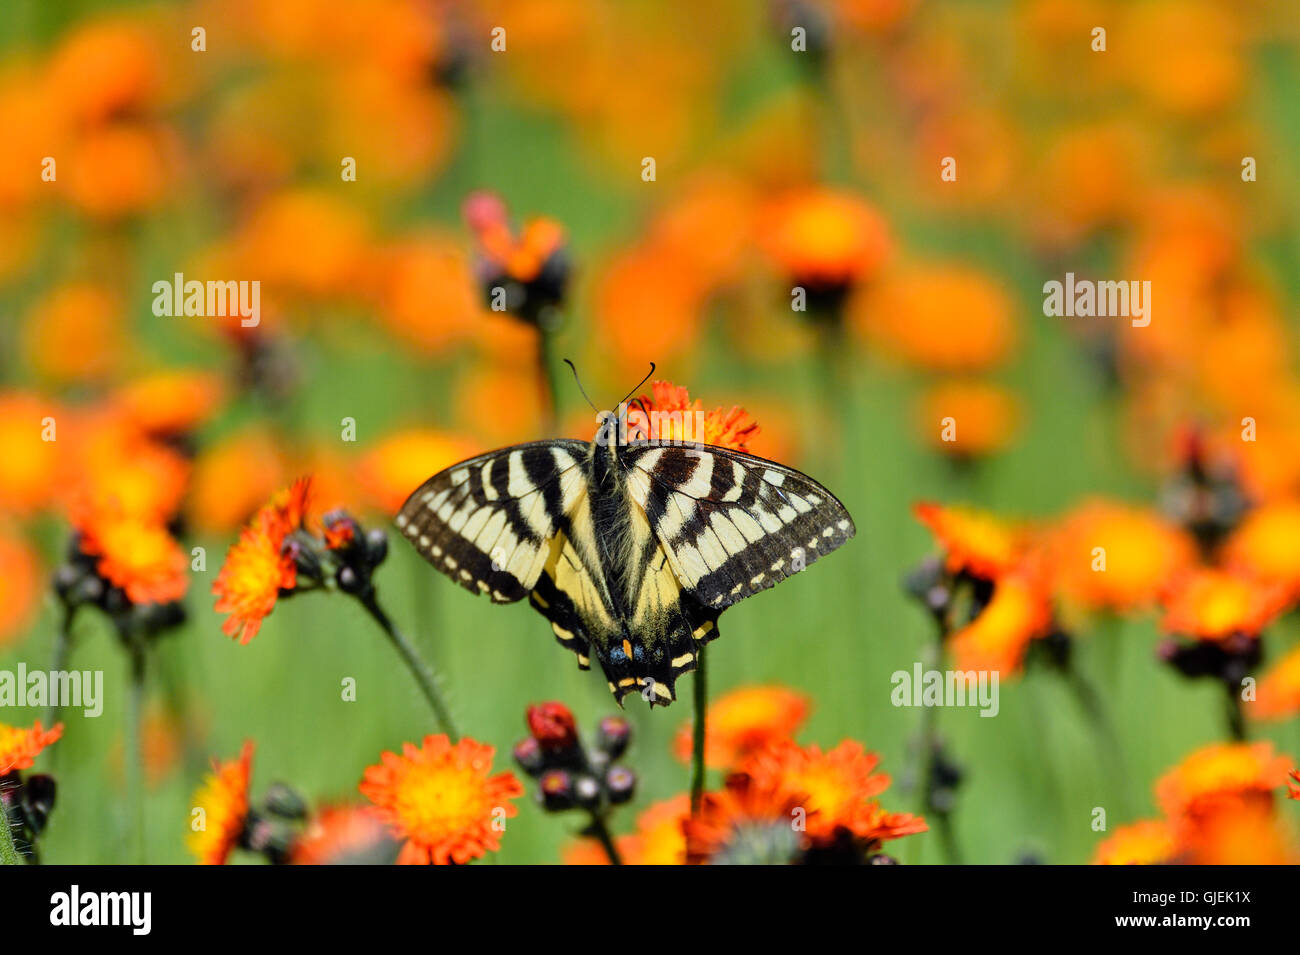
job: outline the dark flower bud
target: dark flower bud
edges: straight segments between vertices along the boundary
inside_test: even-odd
[[[553,701],[527,707],[526,719],[530,732],[544,751],[554,753],[570,752],[577,747],[578,739],[575,721],[572,713],[564,704]]]
[[[344,510],[334,510],[323,516],[322,522],[326,547],[333,551],[348,551],[357,543],[361,536],[361,528],[357,521]]]
[[[596,744],[612,760],[617,759],[625,752],[630,740],[631,732],[630,725],[626,718],[619,716],[606,716],[599,721]]]
[[[295,790],[283,783],[275,782],[267,790],[264,802],[265,808],[268,813],[290,820],[298,820],[306,818],[308,811],[305,801]]]
[[[385,560],[388,553],[388,535],[382,528],[374,528],[367,532],[365,537],[367,557],[371,566],[377,566]]]
[[[513,749],[513,757],[522,770],[531,776],[535,776],[542,770],[545,761],[541,747],[537,740],[530,736],[517,743]]]
[[[22,787],[21,800],[22,810],[28,825],[34,833],[41,833],[56,802],[57,786],[54,777],[44,774],[36,774],[27,777]]]
[[[294,563],[299,573],[309,580],[321,580],[320,562],[310,539],[300,532],[294,532],[285,538],[281,546],[281,554],[290,558]]]
[[[543,807],[550,811],[560,811],[572,808],[575,798],[572,776],[565,770],[554,769],[544,772],[539,781],[539,792]]]
[[[602,794],[600,785],[595,777],[586,774],[575,777],[573,785],[574,799],[579,806],[588,809],[593,809],[599,806]]]
[[[869,859],[869,865],[897,865],[898,863],[896,859],[890,856],[883,854],[876,854]]]
[[[350,565],[341,566],[336,575],[336,580],[340,589],[347,593],[354,594],[362,592],[365,586],[365,581],[359,573]]]
[[[636,783],[636,776],[631,770],[620,766],[615,766],[609,770],[606,776],[606,787],[610,803],[616,805],[626,802],[634,795]]]

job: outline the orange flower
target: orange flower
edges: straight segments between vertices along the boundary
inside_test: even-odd
[[[389,840],[387,830],[376,809],[370,806],[340,805],[321,807],[313,816],[299,837],[294,841],[290,855],[290,864],[309,865],[347,864],[366,861],[369,853]]]
[[[1181,837],[1183,853],[1179,861],[1200,865],[1295,865],[1297,857],[1288,828],[1278,814],[1270,793],[1268,797],[1253,795],[1224,797],[1213,806],[1188,820],[1183,827]]]
[[[683,824],[688,864],[754,864],[793,863],[804,849],[804,840],[798,826],[801,820],[812,826],[816,815],[807,805],[807,797],[778,777],[759,781],[748,775],[737,773],[729,776],[722,791],[703,794],[697,814],[687,817]]]
[[[269,291],[314,297],[354,295],[362,286],[370,236],[369,226],[362,214],[330,192],[303,190],[285,191],[271,196],[257,209],[236,243],[245,269],[261,277]]]
[[[175,146],[170,133],[133,122],[122,122],[89,131],[75,144],[66,181],[66,191],[72,202],[89,215],[102,219],[112,219],[148,209],[158,204],[173,173],[171,153]]]
[[[78,282],[58,286],[38,302],[28,315],[23,332],[26,352],[33,368],[46,378],[61,384],[102,380],[118,368],[128,348],[123,322],[123,310],[117,296],[107,287],[87,282]]]
[[[594,310],[601,340],[610,354],[617,356],[617,367],[625,374],[643,374],[647,363],[685,360],[699,336],[707,290],[701,283],[699,273],[672,248],[649,244],[622,251],[606,264],[597,277]]]
[[[0,647],[25,630],[39,601],[45,582],[40,579],[37,567],[37,554],[23,539],[0,531]]]
[[[943,371],[978,371],[1003,361],[1014,342],[1013,302],[1002,286],[984,273],[968,267],[938,264],[910,266],[880,279],[872,288],[850,302],[849,321],[857,334],[916,366]]]
[[[1227,797],[1256,797],[1270,800],[1273,791],[1285,783],[1291,762],[1288,757],[1274,754],[1272,742],[1213,744],[1195,751],[1157,781],[1155,788],[1157,800],[1165,814],[1172,819],[1191,817],[1207,812]]]
[[[35,757],[45,748],[60,738],[63,730],[63,723],[57,723],[48,731],[43,729],[41,723],[38,719],[31,729],[25,730],[0,723],[0,778],[11,772],[32,768]]]
[[[615,845],[624,865],[683,865],[686,861],[686,843],[683,825],[690,814],[689,796],[684,793],[650,806],[639,815],[635,833],[615,838]],[[603,848],[595,839],[580,839],[566,848],[563,857],[565,865],[609,865],[609,860]]]
[[[1145,820],[1120,828],[1097,846],[1092,862],[1098,865],[1157,865],[1172,862],[1178,854],[1178,846],[1173,828],[1165,820]]]
[[[222,626],[226,634],[246,645],[257,634],[264,618],[272,612],[282,591],[292,590],[298,581],[295,560],[282,552],[285,538],[305,523],[311,484],[310,477],[296,481],[287,491],[279,494],[255,516],[251,524],[242,530],[239,542],[232,546],[213,586],[213,593],[217,595],[216,611],[231,614]]]
[[[88,556],[98,557],[96,568],[101,577],[122,590],[133,604],[168,603],[182,599],[188,587],[188,563],[185,554],[165,526],[148,518],[122,512],[119,508],[104,508],[74,521],[81,534],[80,549]]]
[[[516,816],[517,809],[509,801],[523,795],[523,785],[509,772],[488,777],[495,749],[466,738],[453,745],[445,735],[426,735],[420,748],[405,742],[402,755],[384,751],[381,763],[367,768],[359,790],[378,807],[381,818],[407,840],[398,858],[398,864],[463,864],[499,849],[504,818]]]
[[[197,529],[211,533],[229,532],[243,524],[288,477],[275,437],[262,427],[234,433],[204,447],[196,461],[190,497],[191,509]]]
[[[954,657],[954,669],[964,673],[970,671],[998,671],[1005,679],[1019,672],[1031,640],[1045,636],[1050,631],[1053,619],[1051,602],[1038,574],[1026,569],[1018,569],[999,578],[990,601],[973,621],[955,632],[949,639],[949,645]]]
[[[32,394],[9,392],[0,394],[0,446],[6,450],[0,457],[0,509],[13,513],[28,514],[47,505],[57,489],[61,462],[57,426],[63,419],[55,405]]]
[[[1104,500],[1093,500],[1078,507],[1061,519],[1051,536],[1050,549],[1054,584],[1067,596],[1087,607],[1124,611],[1152,604],[1176,574],[1190,567],[1195,557],[1195,545],[1186,533],[1149,510]]]
[[[1300,501],[1289,499],[1265,504],[1251,511],[1223,544],[1221,557],[1224,565],[1230,569],[1258,579],[1285,586],[1292,595],[1300,595],[1300,549],[1294,545],[1300,538]]]
[[[1249,715],[1259,719],[1278,719],[1300,714],[1300,645],[1293,648],[1258,681],[1256,702],[1246,708]]]
[[[81,123],[99,123],[124,113],[138,111],[154,102],[164,87],[160,67],[161,52],[153,34],[141,23],[124,18],[111,18],[78,26],[61,41],[51,58],[48,75],[50,89],[68,115]]]
[[[252,741],[245,741],[237,759],[220,763],[213,761],[213,772],[207,776],[193,796],[193,807],[202,809],[201,828],[191,830],[187,840],[189,849],[202,865],[223,865],[242,836],[249,809],[248,793],[251,774],[251,763],[254,747]]]
[[[1300,799],[1300,770],[1293,770],[1289,773],[1290,779],[1288,782],[1288,798],[1293,799]]]
[[[113,400],[128,420],[147,436],[164,438],[188,434],[194,431],[214,413],[223,398],[223,388],[219,377],[210,373],[186,371],[165,371],[137,379],[117,391]]]
[[[1024,535],[1018,528],[988,512],[960,506],[946,506],[922,501],[913,506],[913,514],[931,530],[945,555],[945,569],[952,574],[964,573],[992,581],[1013,568],[1023,555]]]
[[[391,433],[370,447],[362,457],[357,468],[358,481],[378,509],[389,515],[396,514],[408,496],[430,476],[480,451],[481,447],[466,439],[429,429],[410,429]]]
[[[995,383],[976,381],[949,381],[931,387],[921,399],[917,416],[919,429],[931,447],[945,454],[965,458],[986,456],[1004,450],[1010,443],[1019,425],[1020,405],[1013,393]]]
[[[731,769],[746,755],[772,741],[790,737],[804,723],[810,702],[806,696],[780,686],[752,686],[739,688],[724,694],[709,704],[706,717],[705,762],[711,768]],[[675,739],[674,750],[679,759],[688,763],[692,752],[692,724],[688,722],[681,727]]]
[[[557,221],[547,218],[538,218],[528,221],[517,237],[511,228],[505,205],[500,198],[491,193],[479,192],[468,197],[464,204],[464,212],[467,223],[475,231],[480,253],[501,269],[509,277],[525,284],[537,278],[548,259],[565,245],[565,233],[563,228]]]
[[[872,799],[891,785],[889,775],[874,773],[879,761],[877,754],[865,752],[861,744],[847,739],[826,753],[814,744],[803,749],[791,740],[781,740],[753,753],[742,762],[738,771],[749,776],[760,786],[773,789],[782,784],[807,795],[807,835],[815,842],[832,842],[838,830],[847,830],[864,843],[874,845],[884,840],[925,831],[928,827],[923,819],[904,813],[887,813]]]
[[[381,305],[377,315],[391,331],[424,354],[438,354],[456,343],[470,339],[483,322],[484,311],[469,259],[456,239],[442,234],[422,234],[407,238],[381,253]]]
[[[1211,568],[1199,568],[1177,577],[1161,599],[1165,610],[1162,626],[1168,632],[1203,640],[1221,640],[1236,634],[1257,636],[1288,604],[1286,591],[1277,585],[1263,583],[1251,578]]]
[[[664,381],[653,381],[652,396],[643,396],[633,405],[645,413],[650,439],[668,442],[688,440],[747,452],[747,442],[759,433],[759,426],[742,407],[734,406],[728,411],[720,407],[706,413],[700,400],[691,401],[687,388]],[[641,432],[632,419],[634,411],[629,408],[629,438]]]
[[[824,188],[808,188],[793,192],[774,201],[762,212],[758,226],[760,240],[765,252],[786,278],[818,288],[841,287],[873,277],[891,251],[892,243],[885,221],[872,206],[854,195]]]

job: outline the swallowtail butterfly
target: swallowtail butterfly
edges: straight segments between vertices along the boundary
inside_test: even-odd
[[[559,642],[575,653],[581,669],[598,660],[618,701],[634,690],[654,705],[674,701],[676,678],[695,667],[698,646],[717,637],[717,617],[728,607],[775,584],[844,544],[856,531],[848,511],[826,488],[797,470],[742,452],[693,442],[619,442],[619,417],[608,415],[592,443],[561,438],[522,444],[476,456],[434,475],[411,494],[396,518],[397,527],[429,562],[464,588],[505,604],[526,598],[548,620]]]

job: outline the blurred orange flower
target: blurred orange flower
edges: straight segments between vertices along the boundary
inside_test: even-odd
[[[1061,518],[1050,536],[1050,552],[1054,586],[1069,598],[1088,608],[1124,611],[1151,605],[1178,573],[1189,568],[1195,559],[1195,545],[1186,533],[1149,510],[1103,499],[1095,499],[1081,504]]]
[[[974,620],[951,635],[948,644],[954,658],[954,669],[962,672],[977,671],[999,671],[1004,680],[1020,671],[1026,650],[1032,640],[1047,635],[1053,623],[1051,600],[1039,575],[1022,569],[1005,574],[998,579],[991,599]]]
[[[87,214],[97,218],[112,219],[147,210],[158,204],[175,176],[177,144],[169,131],[131,122],[120,122],[87,132],[73,145],[64,182],[69,199]]]
[[[803,723],[808,713],[809,701],[806,696],[780,686],[751,686],[731,690],[710,703],[706,715],[705,763],[711,768],[729,769],[735,767],[743,757],[772,741],[790,737]],[[681,761],[688,762],[692,751],[692,724],[688,722],[681,727],[674,741],[674,752]]]
[[[468,340],[483,323],[484,311],[468,257],[457,239],[438,233],[411,235],[381,250],[379,267],[381,308],[376,313],[390,330],[425,354],[436,354],[461,341]]]
[[[1212,568],[1200,568],[1176,576],[1161,599],[1165,612],[1161,626],[1168,632],[1203,640],[1222,640],[1237,633],[1256,637],[1288,604],[1287,590],[1277,585],[1264,583],[1248,577]]]
[[[1300,539],[1300,500],[1286,499],[1266,503],[1248,513],[1222,546],[1221,557],[1223,564],[1232,571],[1284,586],[1291,596],[1300,596],[1300,549],[1295,545]]]
[[[876,274],[891,251],[892,243],[886,222],[870,204],[854,195],[826,188],[813,187],[795,191],[771,201],[760,213],[757,226],[760,245],[781,275],[797,283],[819,288],[843,287],[870,279]]]
[[[849,322],[858,336],[919,367],[943,371],[978,371],[1000,363],[1010,351],[1015,339],[1012,300],[1000,284],[979,270],[959,265],[925,264],[908,266],[882,276],[872,287],[852,300],[849,307]]]
[[[208,420],[219,407],[224,398],[224,388],[220,378],[214,374],[196,371],[168,370],[135,379],[117,390],[111,401],[141,433],[156,438],[169,438],[190,434]]]
[[[357,465],[357,479],[377,509],[390,516],[396,514],[406,499],[423,481],[442,470],[483,450],[480,446],[467,439],[430,429],[413,428],[388,434],[365,451]]]
[[[1195,815],[1213,807],[1223,797],[1253,795],[1270,799],[1273,791],[1285,784],[1291,763],[1287,756],[1275,754],[1271,742],[1212,744],[1195,751],[1157,781],[1155,791],[1158,803],[1167,817],[1174,818]]]
[[[1091,863],[1099,865],[1157,865],[1171,863],[1179,853],[1174,828],[1165,820],[1144,820],[1120,828],[1097,846]]]
[[[189,849],[202,865],[223,865],[242,837],[249,809],[249,788],[254,747],[252,741],[245,741],[237,759],[224,762],[213,761],[213,772],[207,776],[192,798],[192,805],[203,810],[202,827],[190,831],[187,840]]]
[[[651,805],[638,816],[635,833],[615,838],[615,845],[623,865],[683,865],[686,861],[686,843],[683,825],[690,814],[690,797],[684,793]],[[609,860],[602,846],[595,839],[582,839],[568,845],[562,858],[566,865],[609,865]]]
[[[1027,542],[1023,530],[989,512],[961,506],[945,506],[929,502],[920,502],[913,506],[913,515],[930,529],[944,553],[946,570],[951,574],[965,573],[987,580],[994,580],[1013,568],[1022,557]]]
[[[6,454],[0,456],[0,510],[18,514],[29,514],[49,504],[57,490],[61,464],[60,452],[62,447],[57,440],[59,423],[63,420],[59,407],[33,394],[18,392],[0,392],[0,447],[6,448]]]
[[[78,123],[101,123],[129,113],[138,113],[155,103],[162,89],[163,78],[159,65],[162,61],[162,53],[153,34],[143,23],[119,17],[79,25],[63,38],[53,53],[48,68],[49,89],[66,113]]]
[[[955,380],[940,383],[929,388],[919,402],[917,418],[919,430],[931,447],[947,455],[962,458],[978,458],[1002,451],[1010,444],[1018,428],[1021,413],[1020,403],[1011,391],[994,383],[974,380],[960,381]]]
[[[1244,708],[1250,716],[1260,719],[1278,719],[1293,716],[1300,712],[1300,646],[1296,646],[1284,655],[1258,682],[1255,703]]]
[[[87,282],[75,282],[57,286],[36,303],[28,315],[24,329],[25,350],[33,368],[43,376],[59,384],[100,381],[118,369],[128,349],[123,320],[123,310],[116,294],[104,285]]]
[[[133,604],[166,603],[180,600],[188,588],[189,563],[183,550],[164,525],[152,519],[109,507],[74,517],[74,523],[81,535],[80,546],[83,553],[97,558],[97,572],[113,585],[124,591]]]
[[[380,817],[407,841],[398,856],[398,864],[463,864],[500,848],[499,821],[517,814],[517,809],[510,801],[524,794],[523,786],[509,771],[489,777],[495,749],[466,738],[453,745],[446,735],[426,735],[420,748],[405,742],[402,755],[384,751],[381,763],[367,768],[359,790],[377,806]]]
[[[341,805],[326,805],[315,812],[300,835],[294,840],[290,854],[290,863],[297,865],[315,865],[348,864],[358,862],[370,851],[390,838],[378,811],[373,806]]]
[[[287,471],[281,457],[280,447],[273,435],[263,427],[255,426],[225,436],[203,447],[196,461],[190,496],[190,513],[198,530],[210,533],[228,532],[240,526],[286,481]]]
[[[31,768],[37,755],[43,750],[61,737],[63,730],[63,723],[58,723],[48,730],[43,730],[41,722],[37,720],[31,729],[25,730],[0,723],[0,778],[12,772]]]
[[[6,531],[0,531],[0,647],[24,632],[38,606],[45,583],[39,574],[37,553],[25,540]]]

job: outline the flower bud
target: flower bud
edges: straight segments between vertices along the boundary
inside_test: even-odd
[[[523,771],[532,776],[536,776],[542,769],[544,765],[544,755],[539,744],[536,739],[530,736],[517,743],[513,749],[513,757]]]
[[[553,769],[545,772],[541,777],[539,783],[539,791],[544,808],[550,811],[560,811],[572,808],[575,797],[572,776],[565,770]]]
[[[530,732],[544,751],[551,753],[569,753],[578,746],[578,739],[575,721],[572,713],[564,704],[552,701],[528,707],[526,717]]]
[[[596,744],[612,760],[618,759],[625,751],[630,740],[631,730],[630,725],[626,718],[619,716],[609,716],[601,719],[598,728]]]
[[[616,805],[626,802],[634,795],[636,783],[636,775],[627,767],[615,766],[608,771],[605,781],[610,803]]]

